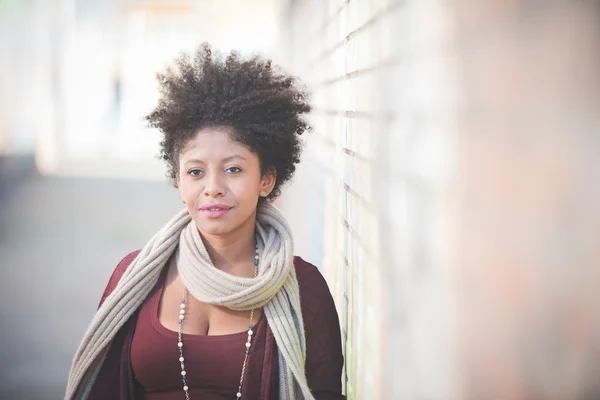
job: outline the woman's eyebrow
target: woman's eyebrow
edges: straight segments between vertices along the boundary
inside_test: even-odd
[[[234,159],[239,159],[247,161],[245,160],[247,159],[242,156],[237,154],[228,157],[222,160],[225,162],[228,162]]]
[[[203,161],[199,159],[191,159],[187,160],[184,164],[184,165],[196,163],[204,164],[204,161]]]

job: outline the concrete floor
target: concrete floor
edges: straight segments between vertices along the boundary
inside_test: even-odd
[[[148,239],[182,207],[175,189],[165,182],[45,177],[36,174],[31,159],[0,159],[0,265],[3,273],[0,284],[0,399],[59,399],[63,397],[66,378],[74,352],[95,310],[102,292],[113,269],[124,255],[143,246]]]

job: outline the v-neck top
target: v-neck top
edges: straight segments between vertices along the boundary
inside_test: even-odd
[[[179,359],[178,333],[167,328],[160,323],[158,316],[159,305],[167,274],[163,272],[155,287],[141,307],[131,346],[131,362],[136,381],[138,398],[146,400],[178,400],[185,399]],[[185,366],[189,394],[191,399],[222,400],[234,400],[238,390],[246,347],[247,331],[224,335],[201,335],[183,334]],[[260,379],[265,350],[266,326],[263,312],[253,329],[252,344],[245,378]],[[242,390],[244,399],[258,399],[261,392],[253,393]],[[261,386],[259,382],[246,388],[259,390]]]

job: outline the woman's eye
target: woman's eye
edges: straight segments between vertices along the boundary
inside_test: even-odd
[[[198,169],[193,169],[189,171],[188,170],[188,174],[192,176],[201,176],[203,173],[203,171]]]
[[[233,174],[236,174],[242,171],[241,168],[237,167],[233,166],[235,167],[228,167],[226,171]]]

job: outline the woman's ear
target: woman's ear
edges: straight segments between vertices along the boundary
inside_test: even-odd
[[[260,188],[259,193],[260,197],[266,197],[272,192],[276,182],[276,169],[271,168],[261,177]]]

